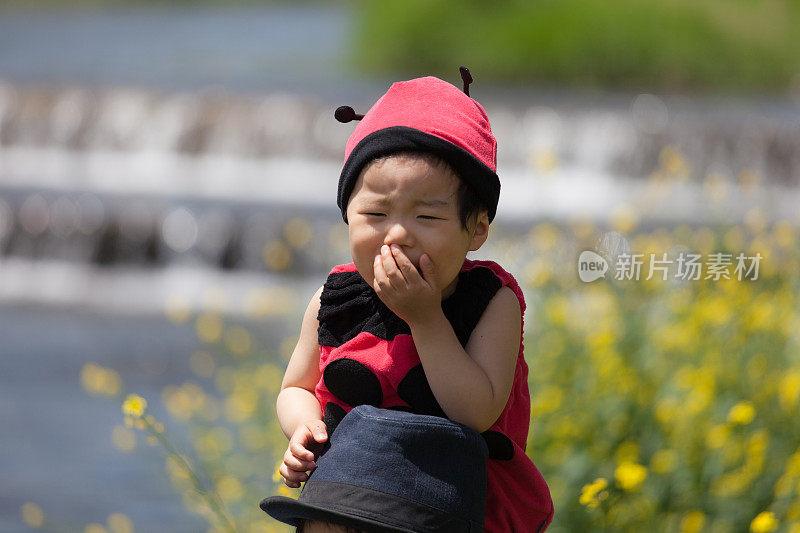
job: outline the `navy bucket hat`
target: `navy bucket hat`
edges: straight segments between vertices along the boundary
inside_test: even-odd
[[[485,512],[488,448],[483,438],[471,428],[443,418],[361,405],[352,409],[329,437],[330,445],[317,461],[317,466],[306,482],[298,499],[275,496],[260,501],[260,508],[277,520],[295,526],[303,519],[327,522],[377,532],[433,533],[482,532]]]

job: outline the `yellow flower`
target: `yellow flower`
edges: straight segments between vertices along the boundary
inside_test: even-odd
[[[281,241],[273,240],[265,245],[263,249],[262,256],[265,265],[272,270],[280,271],[286,269],[290,266],[292,257],[290,248]]]
[[[780,497],[787,497],[791,495],[793,488],[793,480],[791,476],[787,472],[782,475],[775,484],[773,490],[775,496]]]
[[[109,515],[107,522],[109,530],[113,533],[134,533],[134,528],[133,523],[127,515],[119,513],[116,513]]]
[[[93,363],[86,363],[81,371],[80,378],[81,385],[89,394],[113,396],[119,393],[122,383],[121,378],[117,372],[100,366]]]
[[[637,443],[630,441],[625,441],[619,445],[615,454],[616,460],[621,463],[624,462],[634,462],[638,460],[640,452],[640,448]]]
[[[228,502],[240,499],[244,493],[244,489],[240,482],[234,477],[226,475],[217,481],[217,492],[222,499]]]
[[[613,229],[623,234],[630,233],[636,228],[638,221],[638,216],[631,206],[625,204],[615,207],[611,214],[611,222]]]
[[[706,518],[704,513],[700,511],[694,510],[686,514],[682,520],[680,529],[681,533],[696,533],[702,531],[705,525]]]
[[[746,425],[750,423],[755,418],[755,410],[753,404],[748,401],[744,401],[738,403],[731,408],[728,414],[728,421],[733,424]]]
[[[281,475],[279,470],[281,465],[282,465],[282,461],[277,464],[272,476],[272,478],[273,482],[277,483],[282,481],[283,480],[283,476]]]
[[[569,314],[569,301],[564,296],[553,296],[547,299],[545,310],[547,316],[552,324],[559,325],[563,324]]]
[[[750,525],[750,530],[754,533],[768,533],[777,529],[779,523],[773,512],[762,512],[754,518]]]
[[[706,445],[711,449],[718,449],[723,447],[728,439],[730,434],[729,426],[722,424],[711,427],[706,434]]]
[[[221,339],[223,328],[222,320],[218,316],[212,313],[205,313],[197,318],[195,325],[196,332],[199,338],[205,342],[210,343],[214,343]]]
[[[313,227],[309,221],[303,218],[297,217],[289,221],[284,228],[284,236],[289,245],[297,249],[303,249],[309,244],[313,236]]]
[[[21,513],[23,522],[28,526],[32,528],[41,528],[44,522],[44,516],[41,508],[36,504],[32,502],[26,502],[21,507]]]
[[[227,329],[224,334],[224,341],[227,349],[233,354],[239,356],[246,355],[251,351],[252,345],[252,340],[248,331],[241,326],[235,325]]]
[[[674,470],[678,459],[677,453],[671,449],[663,449],[655,452],[650,461],[651,469],[656,472],[662,474],[668,473]]]
[[[790,372],[781,379],[779,386],[779,398],[781,406],[784,410],[789,411],[795,407],[800,399],[800,372]]]
[[[191,305],[184,297],[174,295],[167,298],[164,311],[167,318],[172,322],[178,324],[182,324],[188,321],[191,311]]]
[[[598,478],[593,482],[584,486],[578,502],[582,505],[585,505],[590,508],[596,508],[599,504],[600,500],[604,499],[608,495],[604,490],[608,485],[606,478]]]
[[[563,391],[556,385],[547,385],[537,394],[532,404],[533,408],[532,412],[536,418],[537,417],[543,414],[555,411],[561,407],[563,399]]]
[[[531,164],[540,172],[548,172],[559,166],[559,160],[558,156],[554,151],[546,150],[536,150],[531,154],[530,159]]]
[[[663,148],[659,156],[659,162],[662,168],[671,176],[684,176],[687,172],[687,163],[684,157],[680,151],[671,145],[669,145]]]
[[[278,495],[292,498],[297,499],[298,493],[293,489],[282,483],[278,488]]]
[[[146,408],[147,404],[146,400],[141,396],[134,394],[129,394],[123,403],[122,410],[124,414],[138,419],[142,416]]]
[[[647,476],[647,469],[642,465],[628,461],[624,461],[619,465],[615,471],[615,478],[620,487],[627,491],[635,491]]]

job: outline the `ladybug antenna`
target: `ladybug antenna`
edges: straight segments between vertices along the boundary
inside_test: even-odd
[[[459,69],[463,83],[463,92],[469,97],[469,86],[473,81],[473,79],[468,68],[464,66],[460,66]]]
[[[365,115],[355,113],[354,109],[349,106],[339,106],[335,111],[334,115],[336,119],[340,122],[345,123],[355,120],[361,120]]]

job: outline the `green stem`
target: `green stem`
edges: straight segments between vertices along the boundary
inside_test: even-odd
[[[167,450],[169,454],[178,458],[184,468],[189,474],[195,488],[207,501],[217,515],[219,520],[224,528],[231,533],[236,533],[237,530],[232,521],[227,515],[224,510],[223,504],[214,491],[205,488],[200,480],[194,471],[184,458],[175,448],[162,432],[158,432],[146,419],[142,418],[144,422],[149,434],[155,437],[162,446]]]

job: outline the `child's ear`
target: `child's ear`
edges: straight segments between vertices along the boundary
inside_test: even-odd
[[[485,211],[481,211],[476,218],[474,225],[474,230],[472,233],[472,238],[470,244],[469,251],[477,251],[484,243],[488,237],[489,227],[488,213]]]

